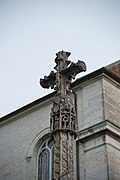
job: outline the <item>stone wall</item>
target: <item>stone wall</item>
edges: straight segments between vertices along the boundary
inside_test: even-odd
[[[77,99],[77,107],[78,125],[78,131],[82,130],[83,129],[87,128],[100,122],[103,121],[103,100],[102,83],[102,79],[99,79],[92,81],[88,84],[81,86],[77,91],[76,89]]]
[[[120,84],[112,83],[108,80],[106,79],[104,79],[103,82],[104,99],[104,106],[105,116],[105,120],[108,120],[120,127]]]
[[[78,175],[77,179],[80,180],[108,180],[108,179],[113,180],[118,180],[120,176],[120,118],[120,93],[119,84],[105,76],[100,79],[93,81],[89,84],[80,88],[79,91],[76,91],[77,95],[77,103],[78,125],[77,151],[78,157],[77,163],[78,163],[77,169]]]
[[[107,152],[108,160],[109,178],[110,180],[114,179],[115,180],[119,180],[120,178],[120,84],[112,83],[109,80],[105,79],[104,78],[103,83],[104,98],[104,102],[105,120],[106,120],[112,123],[112,129],[114,129],[110,132],[108,134],[106,138],[107,138]]]
[[[78,172],[78,179],[81,180],[107,180],[108,178],[107,160],[107,154],[105,142],[105,138],[104,135],[99,135],[101,136],[96,136],[91,138],[85,139],[83,141],[83,139],[78,142],[78,153],[79,159]]]
[[[107,142],[107,150],[108,164],[109,176],[109,180],[119,180],[120,178],[120,137],[116,137],[115,135],[109,133],[106,138]]]
[[[25,169],[28,167],[27,162],[28,164],[28,159],[26,159],[29,153],[31,147],[34,140],[39,134],[40,132],[46,128],[49,128],[49,118],[51,106],[50,104],[44,104],[44,106],[38,107],[33,110],[27,111],[26,113],[22,114],[18,117],[13,118],[3,124],[0,128],[0,179],[3,180],[26,180],[27,178],[26,176],[30,173],[29,169]],[[32,173],[32,175],[31,180],[35,180],[36,170],[37,169],[33,169],[33,167],[30,169],[35,173]],[[35,163],[34,166],[37,162],[33,162]],[[32,156],[32,151],[31,154]]]

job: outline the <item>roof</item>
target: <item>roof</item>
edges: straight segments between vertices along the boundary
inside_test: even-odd
[[[111,78],[119,83],[120,83],[120,60],[107,66],[99,69],[78,79],[74,82],[72,83],[71,87],[73,88],[78,85],[95,77],[102,74],[105,74]],[[24,106],[19,109],[12,112],[6,115],[1,118],[0,117],[0,122],[6,121],[7,120],[17,115],[18,115],[23,112],[30,109],[35,106],[36,106],[45,101],[53,97],[54,97],[54,96],[56,92],[52,92],[54,93],[51,93],[30,103],[29,104]]]
[[[107,69],[109,69],[119,64],[120,64],[120,60],[118,60],[106,66]]]
[[[105,67],[115,74],[120,78],[120,60],[117,61]]]

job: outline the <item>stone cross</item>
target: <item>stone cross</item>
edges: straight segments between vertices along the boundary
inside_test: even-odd
[[[75,107],[73,99],[71,98],[72,92],[70,85],[71,86],[72,79],[75,79],[75,76],[79,73],[83,71],[86,71],[86,66],[84,62],[79,60],[78,61],[77,63],[72,62],[67,58],[69,57],[71,53],[69,52],[61,51],[57,53],[56,52],[56,56],[55,61],[56,65],[54,68],[57,72],[51,71],[48,76],[44,76],[44,79],[40,79],[40,85],[44,88],[51,88],[57,91],[53,101],[53,106],[51,110],[50,119],[50,128],[52,137],[54,141],[53,156],[52,178],[54,180],[73,180],[73,170],[74,166],[73,161],[73,142],[75,138],[77,131],[77,121]]]
[[[61,51],[57,53],[56,54],[57,57],[55,59],[56,66],[53,68],[58,72],[51,71],[49,75],[48,76],[44,76],[44,79],[40,79],[40,85],[44,88],[51,88],[56,90],[57,92],[58,93],[62,93],[60,94],[66,95],[68,91],[69,93],[70,88],[70,84],[72,79],[75,79],[75,76],[79,73],[83,71],[86,71],[86,66],[84,62],[79,60],[78,61],[77,63],[72,62],[67,58],[69,57],[71,53],[69,52]]]

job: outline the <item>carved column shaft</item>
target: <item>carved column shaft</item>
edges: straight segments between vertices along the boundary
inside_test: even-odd
[[[70,132],[64,132],[60,131],[55,134],[54,135],[55,145],[54,145],[53,162],[53,179],[68,180],[72,180],[73,178],[73,147],[74,135],[70,134]]]
[[[56,95],[53,103],[53,107],[51,113],[51,122],[50,126],[51,130],[51,133],[53,136],[55,144],[54,143],[53,160],[53,179],[69,180],[73,180],[73,170],[74,166],[73,161],[73,142],[76,134],[77,126],[76,118],[76,114],[72,99],[71,99],[70,95],[68,96],[61,96],[61,94],[57,94],[59,95]]]

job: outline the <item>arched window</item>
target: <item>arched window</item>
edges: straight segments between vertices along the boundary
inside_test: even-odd
[[[42,144],[38,152],[37,161],[37,180],[52,180],[52,154],[53,144],[54,144],[53,140],[49,138],[50,139],[45,140]]]

